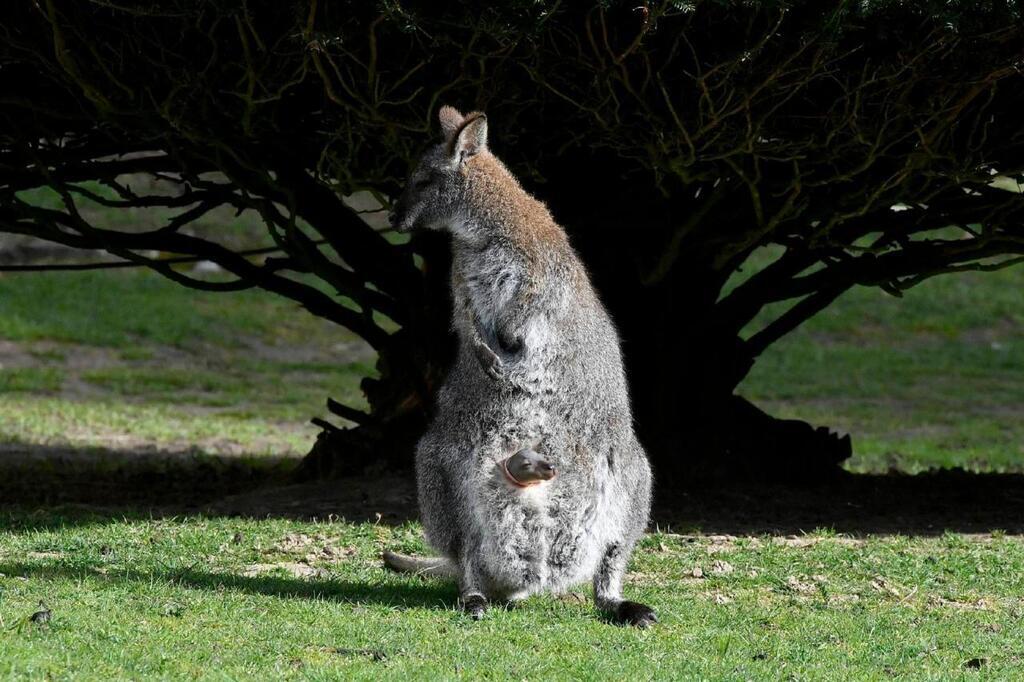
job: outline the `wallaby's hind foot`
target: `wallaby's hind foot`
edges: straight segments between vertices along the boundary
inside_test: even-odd
[[[483,619],[488,607],[486,598],[479,594],[472,594],[461,599],[462,608],[467,615],[474,620],[479,620]]]
[[[449,559],[442,557],[417,557],[386,551],[382,555],[383,562],[386,567],[396,572],[403,573],[411,573],[431,577],[453,579],[457,576],[453,563]]]
[[[621,585],[627,562],[631,554],[632,541],[626,547],[621,544],[614,544],[609,547],[594,578],[594,589],[595,603],[598,609],[608,614],[610,621],[618,625],[628,625],[644,629],[659,621],[653,609],[645,604],[621,599]]]
[[[622,601],[618,605],[613,615],[612,621],[618,625],[628,625],[644,629],[659,621],[653,609],[641,603],[630,601]]]

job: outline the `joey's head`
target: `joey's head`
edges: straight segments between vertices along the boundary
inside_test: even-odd
[[[531,448],[524,448],[500,463],[506,478],[514,487],[526,487],[539,484],[552,479],[556,476],[556,468]]]
[[[395,203],[390,218],[391,226],[401,232],[422,229],[438,229],[459,230],[469,216],[467,201],[469,185],[472,181],[472,163],[475,157],[487,154],[487,120],[485,114],[474,112],[464,116],[451,106],[443,106],[438,113],[444,139],[425,153],[412,172],[403,191]]]

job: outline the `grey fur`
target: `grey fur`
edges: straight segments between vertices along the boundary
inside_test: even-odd
[[[456,362],[439,393],[436,417],[417,447],[416,464],[420,510],[428,541],[457,569],[461,601],[474,618],[481,616],[486,599],[519,599],[538,592],[560,592],[592,579],[596,605],[617,620],[644,627],[657,620],[651,608],[621,599],[622,578],[635,543],[647,526],[651,496],[651,474],[647,458],[635,436],[617,332],[592,287],[582,263],[544,205],[529,195],[487,148],[487,123],[482,113],[463,116],[448,106],[439,113],[446,140],[425,154],[396,205],[392,220],[397,229],[441,229],[453,234],[452,296],[459,347]],[[514,490],[496,473],[501,462],[526,445],[534,444],[559,475],[540,485]]]

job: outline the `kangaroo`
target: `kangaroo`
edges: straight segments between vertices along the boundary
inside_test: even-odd
[[[479,111],[464,116],[447,105],[438,112],[444,139],[424,154],[395,205],[390,221],[397,231],[442,230],[451,233],[453,325],[458,337],[458,355],[437,397],[436,416],[417,446],[416,469],[419,506],[427,540],[444,559],[384,555],[393,569],[454,577],[458,582],[461,606],[474,620],[483,617],[490,599],[516,600],[538,592],[561,592],[592,579],[596,606],[617,623],[646,627],[658,621],[651,607],[622,599],[622,580],[634,546],[649,521],[652,476],[646,455],[634,434],[629,399],[617,332],[569,241],[544,204],[527,193],[501,161],[489,151],[487,117]],[[495,475],[496,468],[524,443],[543,443],[544,462],[558,474],[515,495]]]

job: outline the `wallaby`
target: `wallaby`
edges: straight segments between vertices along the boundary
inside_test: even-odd
[[[648,523],[652,477],[645,453],[635,437],[618,336],[564,230],[553,219],[545,205],[528,194],[487,147],[487,118],[481,113],[462,114],[447,105],[438,112],[444,140],[424,154],[393,209],[391,223],[397,230],[432,229],[451,232],[453,323],[460,343],[456,361],[439,393],[435,418],[417,446],[416,466],[419,506],[428,541],[448,562],[387,554],[385,560],[393,569],[456,577],[463,607],[475,619],[483,616],[490,599],[518,599],[539,591],[559,592],[592,578],[596,605],[616,622],[645,627],[658,620],[651,607],[621,599],[622,579],[634,545]],[[495,468],[525,443],[542,443],[544,462],[558,475],[516,495],[495,476]]]

